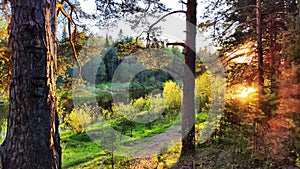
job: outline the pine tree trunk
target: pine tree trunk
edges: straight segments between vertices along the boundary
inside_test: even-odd
[[[61,168],[61,153],[58,129],[58,119],[56,111],[56,47],[55,43],[56,29],[56,0],[11,0],[12,16],[11,42],[12,50],[12,78],[10,90],[10,102],[8,122],[8,129],[6,138],[1,148],[2,167],[6,169],[14,169],[18,168],[27,169],[57,169]]]
[[[196,8],[197,4],[196,0],[187,0],[186,27],[186,36],[185,59],[185,63],[190,70],[184,70],[186,71],[190,71],[193,73],[193,77],[188,76],[188,75],[183,78],[183,103],[182,126],[182,132],[183,136],[182,141],[182,155],[194,154],[195,149],[195,119],[194,100],[195,78],[194,80],[195,70],[195,56],[196,58],[195,50],[196,28]]]
[[[263,107],[264,93],[264,81],[263,56],[262,36],[262,23],[261,4],[261,0],[257,0],[256,8],[257,21],[256,26],[257,40],[257,44],[258,62],[258,85],[259,103],[259,108],[261,111]]]

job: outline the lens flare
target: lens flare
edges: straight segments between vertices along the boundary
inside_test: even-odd
[[[247,88],[245,87],[244,89],[243,87],[238,95],[238,97],[245,98],[249,96],[249,94],[256,92],[256,89],[252,87]]]

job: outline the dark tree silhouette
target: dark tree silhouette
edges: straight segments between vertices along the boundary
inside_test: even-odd
[[[61,152],[58,128],[58,119],[56,111],[56,47],[55,43],[56,31],[56,0],[43,1],[35,0],[11,0],[11,7],[12,14],[11,25],[11,35],[10,33],[12,52],[12,77],[10,89],[10,101],[7,136],[1,148],[2,168],[9,169],[21,168],[25,169],[34,168],[49,168],[56,169],[61,168]]]

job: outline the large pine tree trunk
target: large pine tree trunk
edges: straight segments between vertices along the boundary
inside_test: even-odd
[[[55,94],[56,88],[56,47],[55,43],[56,29],[56,0],[11,0],[12,16],[11,23],[12,69],[12,78],[10,90],[10,107],[8,121],[8,129],[6,138],[1,150],[2,162],[2,167],[6,169],[14,169],[18,168],[27,169],[51,169],[61,168],[61,154],[58,130],[58,120],[56,110],[56,98]]]
[[[195,150],[195,119],[194,100],[195,78],[187,75],[183,79],[183,104],[182,127],[183,136],[182,141],[182,155],[184,156],[189,154],[193,154]],[[187,3],[186,22],[187,20],[186,29],[186,36],[185,59],[185,63],[189,69],[184,71],[191,71],[195,76],[195,56],[196,58],[195,50],[196,28],[196,8],[197,4],[196,0],[188,0]]]

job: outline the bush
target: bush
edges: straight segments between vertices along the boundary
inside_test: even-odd
[[[65,121],[67,121],[67,122],[69,126],[73,131],[79,134],[84,132],[84,130],[77,117],[75,110],[72,110],[72,112],[66,116]]]
[[[150,117],[149,121],[151,122],[159,118],[160,117],[162,117],[162,113],[165,111],[166,105],[166,100],[160,95],[162,94],[158,94],[153,96],[148,96],[148,99],[150,103],[150,107],[148,111],[149,111]]]
[[[169,81],[165,83],[164,87],[163,94],[166,100],[166,108],[169,110],[176,109],[174,110],[179,110],[181,106],[182,94],[181,88],[174,82],[173,81]]]
[[[65,122],[66,122],[64,127],[69,127],[75,132],[79,134],[80,133],[84,133],[85,131],[85,127],[87,127],[91,123],[93,119],[92,116],[94,112],[94,108],[85,104],[84,105],[78,108],[75,108],[71,111],[72,112],[65,117]]]
[[[117,105],[114,111],[115,116],[114,120],[114,124],[119,126],[119,130],[122,130],[122,133],[126,133],[129,129],[130,133],[130,136],[132,136],[132,129],[135,127],[136,123],[142,123],[146,124],[149,129],[151,128],[155,120],[159,119],[161,117],[165,107],[165,99],[159,94],[157,95],[153,95],[155,96],[148,95],[144,98],[142,97],[138,99],[134,100],[129,104],[127,104],[121,103]]]
[[[121,103],[117,105],[116,105],[113,110],[114,117],[113,124],[116,127],[120,127],[121,129],[122,134],[126,134],[126,133],[129,129],[130,133],[130,137],[132,137],[132,131],[135,126],[135,121],[137,113],[136,109],[134,108],[132,104],[127,104]]]
[[[195,103],[197,107],[198,105],[199,111],[198,113],[205,112],[207,112],[208,111],[210,107],[211,95],[211,80],[210,76],[207,72],[199,76],[195,79]]]
[[[133,104],[134,108],[135,108],[139,111],[142,112],[140,111],[145,111],[149,110],[150,106],[150,100],[148,99],[148,95],[145,99],[142,97],[139,98],[134,101],[133,100]]]

